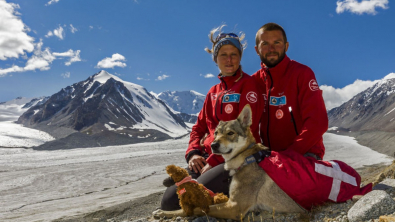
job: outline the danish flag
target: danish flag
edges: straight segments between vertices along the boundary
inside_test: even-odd
[[[297,203],[305,209],[310,210],[313,206],[320,205],[327,201],[340,202],[344,202],[350,199],[355,195],[364,195],[372,190],[372,183],[360,188],[362,178],[354,169],[345,163],[337,160],[327,161],[320,161],[310,157],[305,157],[298,153],[292,150],[287,150],[278,152],[272,151],[271,156],[258,163],[280,188],[286,193]]]

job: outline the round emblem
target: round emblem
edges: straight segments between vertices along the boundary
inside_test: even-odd
[[[275,114],[277,119],[279,119],[283,118],[284,113],[283,112],[281,109],[278,109]]]
[[[254,103],[257,102],[258,98],[257,97],[257,93],[250,91],[252,92],[248,92],[246,96],[246,98],[250,103]]]
[[[225,100],[226,102],[229,101],[229,96],[225,96]]]
[[[312,79],[311,81],[310,79],[309,86],[312,91],[315,91],[319,89],[318,83],[317,83],[315,79]]]
[[[233,112],[233,106],[231,104],[227,104],[225,107],[225,111],[228,115],[229,114]]]

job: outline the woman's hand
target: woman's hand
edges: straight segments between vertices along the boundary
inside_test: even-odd
[[[202,174],[203,174],[212,168],[213,167],[209,164],[207,164],[202,168],[201,173]]]
[[[192,172],[192,170],[196,173],[201,173],[202,175],[202,169],[205,168],[206,164],[208,165],[204,157],[197,155],[193,155],[190,159],[188,165],[189,168]]]

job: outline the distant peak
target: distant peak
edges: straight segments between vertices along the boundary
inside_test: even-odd
[[[383,78],[383,80],[394,79],[395,77],[395,73],[391,73],[389,74]]]
[[[118,81],[123,81],[116,76],[111,74],[104,70],[101,70],[101,71],[93,76],[94,81],[97,81],[103,84],[104,83],[109,79],[112,78]]]
[[[196,95],[200,96],[204,96],[204,95],[200,93],[193,90],[190,90],[190,92]]]

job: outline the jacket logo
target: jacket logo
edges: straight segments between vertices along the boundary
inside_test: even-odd
[[[251,91],[247,93],[246,97],[247,101],[250,101],[248,102],[253,103],[257,102],[258,98],[257,95],[258,94],[252,91]]]
[[[222,103],[230,103],[232,102],[239,103],[240,99],[240,94],[226,94],[223,96]]]
[[[211,100],[214,101],[217,99],[217,94],[215,93],[211,93]]]
[[[227,104],[225,107],[225,111],[228,115],[229,114],[233,112],[233,106],[231,104]]]
[[[278,109],[275,114],[277,119],[282,119],[284,115],[283,111],[280,109]]]
[[[271,96],[270,99],[270,105],[275,106],[286,105],[286,96],[278,97]]]
[[[319,90],[319,86],[316,80],[314,79],[312,79],[311,81],[310,79],[309,86],[312,92],[313,91]]]

